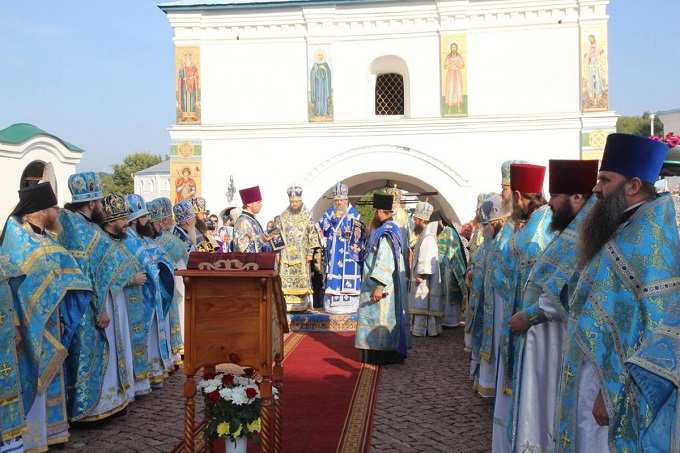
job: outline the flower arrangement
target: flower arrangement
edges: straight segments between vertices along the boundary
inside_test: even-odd
[[[206,373],[198,386],[205,396],[204,412],[208,421],[205,430],[205,435],[212,439],[217,439],[223,436],[228,436],[231,441],[235,443],[237,438],[246,437],[258,443],[259,439],[253,433],[261,431],[261,410],[260,381],[255,379],[256,370],[252,368],[245,368],[240,375],[227,373],[219,373],[215,375]]]
[[[667,133],[664,137],[650,136],[649,138],[665,143],[670,147],[668,148],[672,148],[679,145],[680,143],[680,136],[677,136],[672,132]]]

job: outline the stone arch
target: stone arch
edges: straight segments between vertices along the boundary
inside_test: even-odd
[[[467,212],[463,209],[469,201],[470,195],[469,182],[455,170],[434,156],[406,147],[394,145],[379,145],[353,149],[333,156],[311,169],[306,175],[302,184],[314,218],[319,218],[331,203],[330,190],[335,183],[342,182],[348,185],[350,197],[360,195],[372,189],[395,184],[410,192],[435,192],[438,194],[429,196],[430,201],[437,209],[441,209],[445,214],[460,223],[459,212]]]

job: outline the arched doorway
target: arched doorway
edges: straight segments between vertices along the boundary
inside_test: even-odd
[[[307,175],[303,185],[310,196],[309,201],[315,200],[311,207],[313,218],[318,219],[326,211],[332,202],[330,195],[330,188],[339,181],[349,185],[350,200],[354,200],[371,190],[396,185],[409,193],[425,193],[429,194],[417,198],[424,201],[427,197],[430,203],[456,222],[461,223],[458,212],[465,212],[466,204],[472,200],[468,181],[439,159],[413,149],[391,145],[382,145],[354,149],[332,157],[311,170]]]
[[[21,189],[35,185],[42,181],[50,182],[56,195],[58,193],[57,188],[56,177],[53,166],[51,162],[33,161],[26,166],[22,174],[20,181],[20,189]]]

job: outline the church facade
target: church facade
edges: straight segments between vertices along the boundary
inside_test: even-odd
[[[329,205],[330,188],[339,181],[350,185],[350,197],[393,184],[410,192],[428,194],[431,203],[462,223],[472,217],[477,193],[500,190],[500,166],[506,159],[521,159],[544,166],[551,158],[599,158],[607,134],[615,131],[616,114],[609,109],[608,82],[607,0],[539,0],[535,1],[403,0],[249,0],[179,0],[161,4],[175,35],[177,120],[170,128],[171,150],[171,191],[189,175],[213,212],[241,202],[234,190],[260,184],[264,198],[263,221],[272,218],[287,205],[286,188],[295,182],[304,188],[303,199],[317,219]]]

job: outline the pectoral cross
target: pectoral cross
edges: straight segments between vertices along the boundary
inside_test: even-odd
[[[9,378],[10,374],[14,368],[7,363],[8,362],[3,362],[1,367],[0,368],[0,374],[5,378]]]

